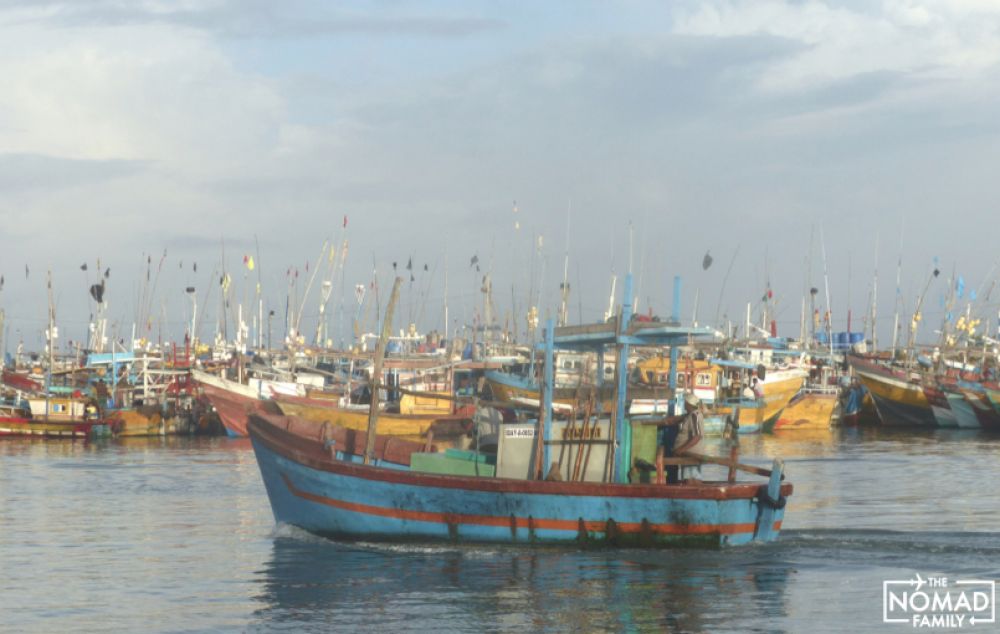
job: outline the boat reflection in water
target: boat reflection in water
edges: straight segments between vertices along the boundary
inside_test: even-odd
[[[536,630],[577,631],[713,631],[738,624],[774,624],[787,614],[785,591],[794,567],[780,558],[778,548],[767,545],[745,551],[640,551],[616,549],[569,551],[559,548],[502,546],[488,547],[363,544],[346,545],[333,543],[288,526],[280,526],[261,576],[261,592],[254,600],[260,604],[248,629],[302,631],[407,628],[418,622],[421,630],[456,631]]]

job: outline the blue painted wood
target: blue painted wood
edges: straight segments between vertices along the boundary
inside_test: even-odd
[[[625,458],[629,453],[623,443],[624,436],[626,409],[626,394],[628,373],[627,368],[629,353],[629,346],[626,342],[620,345],[617,361],[618,384],[616,390],[615,419],[615,437],[614,458],[612,474],[612,481],[619,482],[627,481],[628,462]],[[626,273],[623,292],[622,314],[619,330],[619,336],[629,325],[632,317],[633,285],[631,273]]]
[[[597,388],[596,393],[596,400],[594,412],[603,412],[603,403],[600,396],[602,388],[604,384],[604,374],[605,370],[604,357],[605,349],[603,345],[597,349],[597,369],[596,384]]]
[[[761,515],[753,485],[612,485],[596,483],[531,482],[503,479],[419,474],[327,460],[321,464],[311,464],[322,451],[314,452],[300,445],[285,446],[276,427],[261,424],[255,416],[248,428],[275,519],[318,534],[369,540],[439,540],[481,542],[552,542],[609,541],[617,544],[647,546],[685,544],[713,546],[746,544],[755,539],[773,539],[776,534],[762,531],[758,519]],[[780,521],[783,512],[775,510],[772,521]]]
[[[494,370],[490,370],[485,373],[486,378],[501,384],[532,391],[538,391],[540,387],[537,382],[528,377]]]
[[[546,321],[545,334],[545,346],[543,379],[545,388],[542,414],[543,418],[544,458],[542,469],[543,477],[547,477],[551,462],[551,448],[549,443],[552,433],[552,412],[554,381],[554,351],[553,347],[554,333],[554,320],[550,318]]]
[[[668,372],[668,384],[670,391],[675,397],[671,399],[668,409],[668,415],[672,416],[677,414],[677,410],[678,400],[676,396],[677,380],[677,369],[679,361],[679,345],[671,345],[670,350],[670,368]],[[674,323],[679,323],[680,317],[680,306],[681,278],[678,276],[674,276],[673,301],[671,317]]]
[[[767,503],[759,502],[760,516],[757,526],[756,537],[759,541],[775,541],[778,532],[774,530],[774,522],[783,515],[783,509],[777,509]],[[780,458],[773,461],[771,476],[766,489],[768,497],[777,502],[780,498],[780,487],[784,466],[783,462]]]

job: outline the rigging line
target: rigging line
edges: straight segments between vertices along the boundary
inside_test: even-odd
[[[737,246],[732,256],[721,286],[720,292],[717,304],[717,308],[715,316],[714,323],[717,328],[719,325],[719,320],[721,309],[721,305],[727,282],[732,271],[735,261],[740,249],[740,245]]]

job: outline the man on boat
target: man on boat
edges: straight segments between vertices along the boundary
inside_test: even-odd
[[[703,424],[704,414],[700,399],[692,393],[687,393],[684,397],[686,412],[677,425],[677,433],[674,439],[671,454],[675,456],[680,456],[696,447],[703,438]],[[680,481],[685,482],[700,481],[701,474],[700,465],[680,466]]]

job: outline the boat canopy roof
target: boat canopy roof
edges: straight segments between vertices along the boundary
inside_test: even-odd
[[[120,352],[116,353],[92,353],[87,356],[87,365],[92,366],[134,362],[138,359],[134,352]]]
[[[749,370],[755,370],[757,366],[748,362],[735,360],[726,360],[714,358],[710,358],[710,363],[718,366],[744,369]]]
[[[670,345],[684,345],[692,338],[721,338],[715,329],[707,327],[688,327],[657,322],[641,322],[635,321],[618,333],[614,322],[560,327],[554,329],[554,348],[561,350],[574,350],[601,349],[606,345],[623,344],[645,346]],[[537,348],[544,350],[544,343],[539,343]]]

